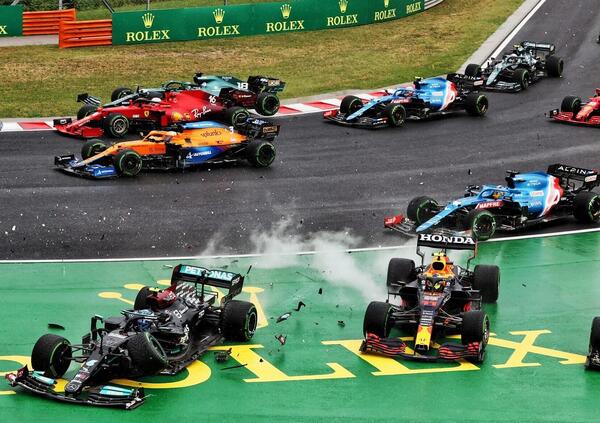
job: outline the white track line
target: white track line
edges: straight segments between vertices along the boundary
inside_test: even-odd
[[[415,248],[413,243],[408,243],[403,245],[380,247],[372,247],[348,249],[344,250],[320,250],[289,253],[281,253],[263,254],[259,253],[249,254],[216,255],[202,256],[157,257],[121,258],[77,259],[56,259],[34,260],[0,260],[0,265],[5,264],[26,264],[49,263],[75,263],[98,262],[121,262],[144,261],[172,261],[191,260],[214,259],[237,258],[254,258],[268,256],[296,256],[338,253],[342,252],[353,253],[395,250],[409,248]],[[600,228],[595,228],[538,234],[499,238],[493,239],[485,242],[501,242],[561,236],[596,232],[600,232]]]
[[[506,46],[523,27],[533,16],[537,11],[547,0],[541,0],[508,35],[505,39],[499,46],[492,54],[488,56],[484,63],[488,61],[492,57],[497,57],[503,51]]]
[[[302,103],[293,103],[291,104],[285,104],[284,107],[296,110],[302,112],[307,113],[311,113],[320,112],[323,110],[322,109],[312,106],[307,105]]]
[[[1,127],[0,128],[0,132],[19,132],[24,131],[22,127],[16,122],[3,122]]]

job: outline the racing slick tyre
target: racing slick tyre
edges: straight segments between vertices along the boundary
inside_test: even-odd
[[[109,146],[105,142],[99,139],[93,139],[86,141],[82,147],[81,152],[82,159],[85,160],[105,150]]]
[[[399,127],[403,126],[406,118],[406,111],[404,107],[400,104],[388,104],[384,110],[385,115],[388,120],[388,125],[391,127]]]
[[[561,112],[572,112],[574,116],[580,111],[582,102],[580,97],[574,96],[565,96],[562,101],[560,108]]]
[[[465,99],[465,109],[467,113],[473,116],[484,116],[487,111],[489,106],[489,102],[487,98],[484,94],[474,92],[468,94]]]
[[[268,141],[254,140],[249,143],[247,150],[247,159],[253,166],[258,167],[268,167],[272,164],[275,159],[276,155],[276,151],[274,145]]]
[[[76,118],[77,116],[77,120],[80,120],[88,116],[97,111],[97,107],[95,106],[89,105],[85,104],[87,105],[82,106],[77,113]]]
[[[352,114],[359,110],[359,109],[363,107],[363,103],[361,99],[355,96],[349,95],[343,98],[340,104],[340,113],[348,114]]]
[[[237,128],[245,124],[250,115],[248,111],[244,107],[235,106],[229,108],[225,110],[224,115],[224,121],[226,124]]]
[[[119,87],[114,90],[111,94],[111,102],[113,102],[126,96],[133,94],[133,90],[129,88],[125,87]]]
[[[600,317],[594,317],[591,328],[589,344],[589,350],[585,365],[586,369],[600,369],[600,362],[596,362],[600,359],[598,356],[592,357],[600,352]],[[589,360],[593,360],[592,362]]]
[[[407,217],[418,225],[423,223],[428,220],[436,214],[439,206],[437,202],[433,199],[429,197],[425,196],[421,196],[415,198],[411,200],[407,208]]]
[[[256,307],[251,302],[235,300],[230,300],[224,304],[221,314],[220,325],[221,332],[227,341],[240,341],[245,342],[251,340],[257,328],[258,317]]]
[[[600,219],[600,195],[594,192],[588,191],[576,193],[573,203],[573,214],[577,221],[584,223],[597,223]]]
[[[134,302],[134,310],[138,310],[149,309],[150,307],[147,300],[148,296],[151,295],[152,292],[150,288],[151,287],[145,286],[139,290]]]
[[[137,175],[141,171],[142,167],[142,157],[138,153],[133,150],[125,149],[120,151],[115,155],[114,160],[114,165],[116,170],[119,175],[132,177]]]
[[[487,303],[495,303],[497,300],[499,295],[500,273],[499,267],[494,265],[476,265],[473,272],[473,288],[480,291],[482,302]]]
[[[553,77],[559,77],[563,74],[564,63],[563,59],[554,55],[550,55],[546,57],[546,69],[548,76]]]
[[[31,358],[31,363],[34,370],[44,372],[44,376],[55,379],[63,376],[70,366],[70,359],[72,351],[69,341],[63,337],[53,334],[45,334],[38,339],[33,348]]]
[[[154,374],[165,368],[168,362],[166,354],[163,348],[156,338],[148,332],[140,332],[132,336],[127,342],[127,350],[132,361],[132,365],[144,375],[150,374]]]
[[[130,126],[129,121],[125,116],[121,114],[111,113],[104,119],[103,124],[103,128],[106,134],[111,137],[116,138],[121,138],[127,135]]]
[[[280,105],[280,100],[275,94],[267,92],[263,92],[258,95],[255,106],[255,111],[264,116],[272,116],[276,114],[279,109]]]
[[[391,331],[391,321],[390,317],[393,309],[389,303],[374,301],[372,301],[368,306],[365,313],[363,324],[363,334],[366,336],[369,332],[380,337],[388,337]]]
[[[512,78],[514,82],[519,84],[520,85],[522,90],[526,90],[529,86],[529,71],[525,69],[521,68],[519,68],[514,71]]]
[[[399,282],[408,283],[416,279],[415,264],[413,260],[401,258],[392,258],[388,264],[387,279],[387,285],[388,287]]]
[[[462,316],[461,342],[464,346],[475,342],[480,343],[479,353],[477,357],[470,360],[481,363],[483,361],[485,353],[485,348],[489,340],[490,328],[490,324],[489,319],[486,313],[480,310],[476,310],[465,312]]]
[[[478,77],[481,73],[481,67],[477,64],[468,64],[466,68],[464,73],[466,76],[473,77]]]
[[[484,241],[490,238],[494,235],[496,228],[496,220],[493,214],[486,210],[473,209],[467,214],[466,218],[465,229],[467,230],[471,229],[473,238],[479,241]]]

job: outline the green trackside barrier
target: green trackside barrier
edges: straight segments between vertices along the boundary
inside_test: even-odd
[[[23,5],[18,5],[16,6],[0,6],[0,37],[20,36],[22,35],[23,19]]]
[[[124,12],[113,13],[113,45],[119,45],[193,40],[251,35],[259,35],[339,28],[360,25],[366,25],[401,18],[425,10],[425,0],[293,0],[286,2],[280,2],[225,6]]]

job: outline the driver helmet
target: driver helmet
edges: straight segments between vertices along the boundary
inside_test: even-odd
[[[425,288],[427,291],[438,292],[442,291],[445,287],[447,282],[446,278],[443,277],[438,275],[430,275],[432,276],[427,276],[425,280]]]
[[[500,191],[494,191],[491,197],[495,200],[496,200],[502,197],[503,195],[504,194]]]

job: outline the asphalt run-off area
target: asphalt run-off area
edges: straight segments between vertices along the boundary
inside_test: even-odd
[[[287,421],[396,419],[403,408],[416,406],[420,417],[429,421],[483,421],[494,415],[495,421],[594,421],[598,412],[596,396],[600,383],[596,373],[583,370],[591,319],[599,310],[600,287],[593,282],[600,271],[600,233],[588,233],[486,243],[480,245],[477,263],[497,264],[501,269],[501,289],[498,304],[484,307],[491,319],[492,334],[484,363],[412,363],[359,352],[364,311],[369,301],[385,299],[385,269],[390,256],[414,257],[414,246],[394,250],[189,260],[193,263],[243,273],[252,265],[242,296],[258,305],[259,329],[250,344],[226,344],[220,348],[233,348],[229,363],[216,363],[211,350],[177,377],[158,376],[137,381],[121,380],[112,382],[126,386],[144,386],[150,395],[144,406],[133,411],[94,409],[94,421],[140,421],[146,419],[169,421],[175,411],[184,413],[187,419],[216,421],[222,418],[248,418],[253,421],[282,419]],[[5,305],[0,313],[0,372],[13,371],[28,362],[32,345],[51,323],[61,324],[66,330],[50,330],[75,342],[89,330],[89,319],[94,313],[110,317],[131,306],[138,290],[145,285],[161,287],[168,283],[174,261],[131,261],[117,262],[73,262],[6,264],[0,278],[0,294]],[[0,420],[26,422],[84,420],[90,416],[90,408],[57,403],[22,393],[16,394],[6,385],[0,391]],[[292,310],[290,319],[276,324],[277,317]],[[284,346],[275,337],[279,335],[288,337]],[[300,300],[307,306],[293,312]],[[234,369],[221,370],[236,364],[245,365]]]

